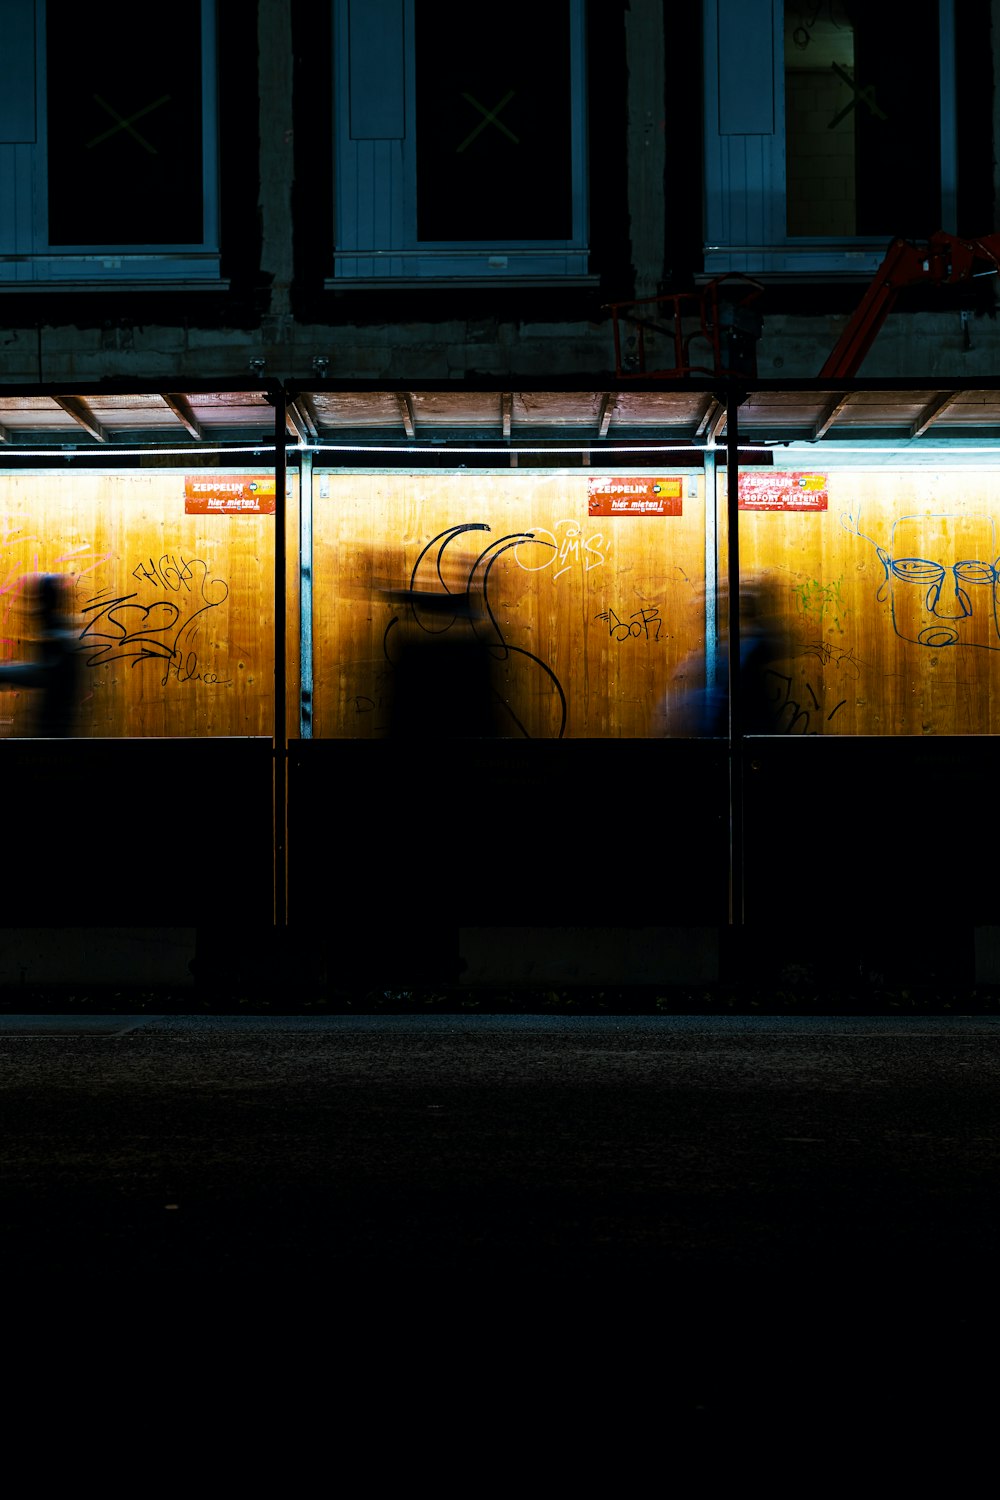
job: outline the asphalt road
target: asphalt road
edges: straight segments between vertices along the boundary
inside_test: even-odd
[[[370,1384],[379,1401],[435,1401],[445,1413],[510,1399],[520,1410],[585,1413],[718,1433],[749,1413],[795,1412],[799,1427],[835,1409],[899,1428],[930,1408],[956,1423],[995,1406],[1000,1238],[1000,1018],[451,1017],[0,1017],[0,1241],[8,1306],[96,1312],[124,1338],[145,1329],[139,1366],[148,1373],[150,1349],[215,1328],[233,1368],[268,1346],[265,1383],[304,1364]]]

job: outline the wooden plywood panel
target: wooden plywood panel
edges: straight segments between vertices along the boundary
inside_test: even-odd
[[[159,469],[146,472],[3,475],[0,481],[0,652],[5,660],[29,659],[34,653],[34,624],[28,603],[32,573],[63,573],[73,580],[73,605],[83,667],[77,731],[83,737],[265,735],[272,733],[274,514],[185,515],[184,473]],[[32,691],[0,691],[0,735],[31,734]]]
[[[815,512],[740,512],[740,555],[743,580],[754,580],[768,592],[781,623],[782,654],[770,668],[775,732],[830,735],[954,735],[995,733],[1000,725],[1000,635],[996,598],[1000,527],[1000,479],[990,471],[838,470],[827,475],[828,509]]]
[[[329,474],[319,483],[314,519],[315,573],[315,733],[327,737],[385,737],[399,696],[399,666],[405,646],[455,643],[464,631],[488,671],[496,714],[493,732],[506,737],[642,737],[665,733],[664,708],[678,667],[703,640],[704,496],[702,477],[681,476],[681,514],[657,516],[590,516],[590,477],[535,474],[423,474]],[[476,616],[470,625],[453,606],[467,591]],[[427,598],[392,597],[412,584]]]

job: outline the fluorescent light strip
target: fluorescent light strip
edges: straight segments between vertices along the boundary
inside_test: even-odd
[[[556,457],[568,454],[584,454],[597,455],[610,453],[627,455],[644,454],[700,456],[707,452],[726,452],[725,445],[715,448],[696,446],[635,445],[617,446],[600,443],[582,446],[558,446],[536,447],[523,445],[456,447],[443,441],[436,443],[390,446],[362,444],[299,444],[291,450],[318,453],[469,454],[505,455],[516,454],[537,454]],[[738,448],[740,454],[770,454],[775,450],[761,445]]]
[[[54,446],[38,449],[20,449],[0,443],[0,457],[55,457],[74,458],[84,456],[110,458],[167,454],[172,456],[216,454],[252,454],[256,456],[277,451],[275,444],[262,444],[245,447],[208,447],[204,445],[180,448],[151,445],[138,449],[125,449],[96,444],[92,447]]]
[[[961,444],[961,440],[941,440],[939,446],[933,446],[926,441],[914,440],[911,444],[879,446],[876,439],[864,446],[857,446],[835,442],[824,445],[803,441],[800,446],[797,442],[785,442],[767,450],[779,458],[784,453],[798,458],[807,453],[829,456],[843,454],[906,456],[920,456],[925,457],[950,454],[956,456],[989,454],[995,456],[1000,455],[1000,441],[989,447],[972,446],[966,447]]]

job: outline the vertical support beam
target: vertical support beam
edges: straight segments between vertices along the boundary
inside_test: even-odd
[[[727,416],[726,438],[727,454],[727,522],[728,676],[730,745],[730,925],[741,927],[744,920],[743,761],[743,722],[740,674],[740,573],[739,542],[739,407],[744,395],[731,386],[726,394]]]
[[[958,229],[957,214],[958,152],[956,121],[957,95],[955,20],[953,0],[939,0],[939,75],[940,109],[941,209],[941,227],[947,233],[956,234]]]
[[[259,100],[260,177],[259,206],[262,241],[259,265],[272,277],[266,318],[268,328],[274,335],[274,342],[281,344],[281,332],[291,313],[290,290],[294,272],[292,233],[292,183],[294,179],[293,139],[293,56],[291,10],[285,0],[261,0],[256,9],[260,81]]]
[[[286,694],[287,680],[285,657],[287,634],[286,534],[287,516],[286,411],[284,386],[277,384],[272,387],[275,418],[275,522],[273,638],[274,660],[273,749],[274,875],[274,922],[277,938],[282,938],[287,919],[286,840],[287,814],[287,773],[288,751]]]
[[[300,676],[299,732],[302,739],[311,739],[313,722],[313,455],[308,450],[300,454],[299,523],[299,610]]]
[[[991,25],[990,30],[991,56],[994,79],[1000,78],[1000,0],[990,0],[990,15]],[[1000,211],[1000,156],[994,151],[993,174],[993,208],[992,223],[1000,222],[998,215]]]
[[[705,594],[704,653],[707,686],[711,691],[718,687],[720,668],[718,642],[718,504],[717,468],[715,452],[707,449],[704,456],[705,511],[704,562]]]
[[[662,127],[666,109],[665,81],[666,77],[664,7],[656,0],[634,0],[625,10],[625,44],[629,78],[627,134],[627,185],[632,261],[635,274],[634,295],[637,299],[658,295],[664,275],[664,247],[666,242],[664,181],[666,164],[666,134]]]

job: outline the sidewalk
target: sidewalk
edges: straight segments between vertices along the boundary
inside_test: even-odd
[[[26,1014],[325,1016],[532,1015],[565,1016],[823,1016],[836,1015],[869,1016],[1000,1015],[1000,986],[887,985],[731,984],[614,987],[440,986],[350,988],[263,982],[259,985],[162,987],[74,985],[0,988],[0,1016]]]
[[[862,1450],[875,1428],[894,1444],[956,1416],[987,1433],[998,1390],[980,1359],[1000,1338],[1000,1308],[992,1292],[1000,1239],[1000,1016],[564,1016],[548,1014],[169,1015],[90,1012],[0,1015],[0,1235],[9,1321],[24,1318],[24,1345],[52,1363],[60,1328],[85,1313],[94,1329],[75,1345],[89,1367],[112,1330],[129,1355],[98,1390],[107,1411],[139,1370],[155,1422],[207,1421],[221,1392],[265,1425],[280,1400],[296,1433],[307,1401],[324,1434],[343,1388],[385,1424],[417,1409],[447,1423],[544,1424],[557,1434],[613,1422],[665,1445],[680,1435],[712,1437],[703,1464],[744,1431],[738,1467],[819,1426],[836,1451]],[[57,1365],[58,1400],[69,1399]]]

